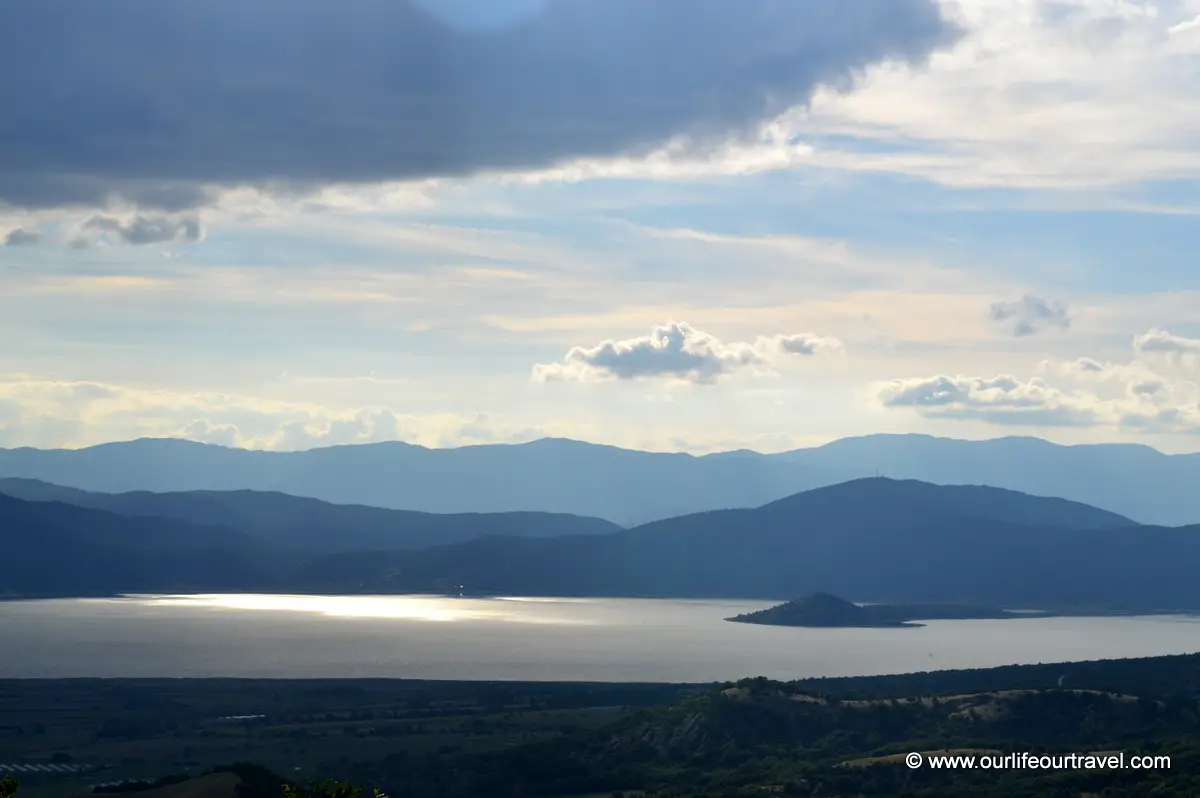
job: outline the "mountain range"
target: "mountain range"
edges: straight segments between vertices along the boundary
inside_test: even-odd
[[[1189,575],[1200,560],[1200,526],[1172,528],[1134,525],[1129,519],[1080,504],[985,487],[934,485],[870,477],[801,493],[757,508],[705,512],[663,520],[612,534],[537,539],[494,536],[412,552],[334,555],[304,576],[330,592],[354,576],[371,590],[396,592],[464,590],[483,594],[787,599],[818,591],[874,602],[975,604],[1012,608],[1073,609],[1158,609],[1200,606],[1200,586]]]
[[[237,531],[261,543],[317,553],[415,549],[464,541],[487,535],[544,537],[612,532],[622,528],[605,520],[556,513],[522,512],[437,514],[354,505],[343,505],[280,493],[245,490],[153,493],[146,491],[113,494],[85,491],[35,480],[11,478],[0,479],[0,494],[35,502],[56,502],[138,518],[162,518],[205,527],[223,527]]]
[[[28,502],[0,494],[0,596],[85,596],[122,592],[185,592],[195,590],[215,592],[249,590],[272,583],[274,552],[253,538],[231,529],[160,518],[135,518],[54,502]]]
[[[873,435],[777,454],[737,451],[701,456],[644,452],[558,439],[545,439],[524,444],[435,449],[396,442],[322,448],[298,452],[249,451],[171,439],[144,439],[73,450],[0,449],[0,476],[33,479],[95,492],[261,491],[283,493],[337,503],[436,513],[535,511],[596,517],[627,526],[708,510],[756,507],[798,492],[874,475],[942,484],[980,484],[1083,502],[1147,524],[1180,525],[1200,522],[1200,454],[1167,455],[1145,446],[1119,444],[1062,446],[1031,437],[965,441],[917,435]]]
[[[1200,558],[1200,526],[1172,528],[1137,525],[1127,517],[1075,502],[983,486],[940,486],[916,481],[866,478],[803,492],[754,508],[695,513],[624,529],[596,519],[523,514],[441,516],[334,506],[295,497],[253,493],[102,496],[33,483],[5,481],[2,490],[18,489],[56,501],[33,501],[0,494],[0,595],[86,595],[109,592],[222,591],[353,593],[467,592],[476,594],[790,599],[819,590],[867,602],[957,603],[1016,608],[1122,610],[1200,609],[1200,583],[1193,577]],[[103,510],[65,502],[109,502]],[[375,519],[357,532],[355,517]],[[418,548],[442,533],[446,542]]]

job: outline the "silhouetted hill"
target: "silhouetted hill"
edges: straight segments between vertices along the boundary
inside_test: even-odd
[[[137,517],[159,517],[235,529],[268,543],[293,548],[328,552],[385,549],[410,549],[464,541],[485,535],[538,536],[598,534],[621,529],[612,522],[563,514],[520,512],[485,514],[435,514],[330,503],[278,493],[247,491],[203,491],[168,493],[139,492],[112,494],[83,491],[31,479],[0,479],[0,493],[32,501],[55,501]]]
[[[322,559],[312,574],[336,578],[362,573],[366,590],[445,590],[461,584],[469,591],[499,594],[789,598],[820,590],[864,601],[902,603],[955,603],[1015,608],[1200,608],[1200,585],[1186,575],[1200,562],[1200,528],[1118,527],[1119,519],[1091,508],[1005,491],[869,479],[809,492],[753,510],[716,511],[661,521],[611,535],[536,540],[493,537],[406,554],[344,555]],[[1058,524],[1032,525],[1042,507]],[[962,500],[969,495],[987,497],[977,503]],[[1009,522],[1006,515],[1027,523]]]
[[[754,507],[805,490],[873,475],[943,484],[980,484],[1078,501],[1124,515],[1142,523],[1173,524],[1200,523],[1200,455],[1166,455],[1144,446],[1118,445],[1062,446],[1031,438],[964,441],[917,435],[873,435],[775,455],[741,451],[702,456],[640,452],[552,438],[525,444],[432,449],[401,443],[342,446],[287,453],[238,450],[177,440],[147,439],[74,450],[0,449],[0,477],[30,478],[93,491],[275,491],[333,502],[439,513],[515,511],[547,511],[597,517],[628,525],[708,510]]]
[[[1062,526],[1081,529],[1123,527],[1136,525],[1130,518],[1074,501],[1028,494],[1001,488],[973,485],[939,485],[913,480],[897,480],[883,477],[859,479],[796,494],[767,504],[756,511],[764,517],[790,517],[798,514],[815,522],[838,516],[856,519],[858,523],[885,524],[898,521],[892,513],[903,513],[903,523],[912,523],[918,519],[932,520],[953,516],[1047,526]],[[668,519],[665,524],[677,523],[682,519]]]
[[[734,616],[730,621],[765,625],[819,627],[881,627],[918,626],[916,620],[957,619],[997,619],[1022,617],[1014,613],[992,608],[945,604],[885,604],[859,605],[827,593],[815,593],[777,606]]]
[[[826,627],[850,627],[901,626],[902,622],[892,619],[880,620],[872,616],[865,607],[827,593],[813,593],[808,596],[766,609],[733,617],[731,621],[769,625]]]
[[[609,533],[538,538],[493,535],[416,551],[378,550],[303,554],[263,543],[235,530],[154,517],[135,518],[55,503],[32,503],[4,497],[9,514],[26,527],[0,519],[6,538],[27,563],[15,570],[25,588],[40,586],[38,573],[59,592],[73,584],[68,571],[89,588],[155,592],[177,584],[208,591],[235,584],[248,589],[305,592],[464,592],[520,595],[709,597],[757,597],[783,600],[813,592],[828,592],[866,602],[964,604],[1013,608],[1150,610],[1200,607],[1200,583],[1192,577],[1200,556],[1200,527],[1170,528],[1127,526],[1117,516],[1080,505],[989,488],[938,486],[873,478],[815,490],[751,510],[726,510],[685,516]],[[219,549],[236,554],[243,570],[226,568],[219,557],[202,558]],[[96,577],[94,562],[121,578]],[[70,568],[56,568],[65,557]]]
[[[1008,437],[977,442],[915,434],[893,435],[879,434],[838,440],[825,445],[770,456],[773,460],[841,474],[847,479],[874,474],[900,479],[911,479],[938,484],[975,484],[1001,487],[1041,496],[1056,496],[1107,509],[1145,523],[1163,525],[1200,524],[1200,497],[1193,488],[1200,483],[1200,454],[1167,455],[1147,446],[1131,444],[1098,444],[1063,446],[1033,437]]]
[[[103,511],[50,502],[28,502],[0,494],[0,595],[92,595],[123,592],[268,589],[277,586],[279,572],[284,566],[275,553],[252,538],[234,530],[155,518],[130,518]]]

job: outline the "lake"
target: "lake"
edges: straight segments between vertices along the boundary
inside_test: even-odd
[[[899,629],[823,629],[768,627],[725,622],[723,618],[766,606],[771,602],[611,599],[446,598],[425,596],[337,597],[256,595],[196,595],[0,602],[0,678],[51,677],[378,677],[469,680],[720,681],[760,675],[778,679],[888,673],[1200,652],[1200,618],[1176,616],[934,621],[923,627]]]

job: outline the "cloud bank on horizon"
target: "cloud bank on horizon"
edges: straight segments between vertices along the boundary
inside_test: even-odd
[[[275,450],[396,439],[436,446],[568,437],[660,450],[784,449],[877,430],[983,437],[1018,432],[1069,442],[1136,439],[1172,451],[1200,450],[1200,291],[1194,261],[1200,229],[1200,0],[354,0],[217,0],[119,4],[8,0],[0,11],[0,338],[22,344],[0,351],[0,445],[74,446],[151,434]]]

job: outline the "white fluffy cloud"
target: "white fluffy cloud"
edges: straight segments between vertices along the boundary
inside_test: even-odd
[[[1096,421],[1095,407],[1050,386],[1039,377],[1024,381],[1010,375],[999,375],[992,378],[938,375],[933,377],[897,379],[879,386],[877,396],[882,405],[889,408],[908,407],[915,408],[925,416],[958,419],[977,419],[999,424],[1064,426],[1089,425]]]
[[[724,376],[743,371],[767,371],[785,355],[807,356],[839,350],[842,344],[836,339],[807,333],[788,335],[761,336],[754,342],[723,342],[713,335],[696,329],[686,323],[673,321],[653,328],[649,335],[619,341],[607,340],[593,347],[573,347],[560,363],[536,364],[533,369],[533,381],[597,381],[668,377],[698,384],[711,384]]]
[[[1135,350],[1141,355],[1164,356],[1168,358],[1184,357],[1193,359],[1200,356],[1200,339],[1189,338],[1175,335],[1166,330],[1153,329],[1136,337],[1134,341]]]
[[[1036,334],[1050,328],[1066,329],[1070,327],[1071,321],[1066,303],[1059,301],[1054,303],[1032,295],[1025,295],[1017,302],[996,302],[990,306],[989,315],[993,321],[1012,324],[1014,336],[1021,337]]]
[[[1109,426],[1135,431],[1169,433],[1200,433],[1200,387],[1190,380],[1157,371],[1144,357],[1122,365],[1082,358],[1066,362],[1045,361],[1038,366],[1039,375],[1025,380],[1008,374],[991,377],[956,375],[896,379],[874,386],[873,399],[884,408],[909,408],[930,419],[977,420],[1000,425],[1038,426]],[[1158,329],[1135,338],[1135,353],[1190,353],[1199,342],[1174,336]]]

